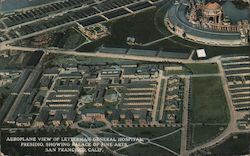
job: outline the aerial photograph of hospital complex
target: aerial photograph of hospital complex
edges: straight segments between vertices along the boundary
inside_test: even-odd
[[[250,0],[245,0],[0,0],[0,156],[250,156]]]

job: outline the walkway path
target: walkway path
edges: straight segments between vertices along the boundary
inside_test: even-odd
[[[144,46],[151,46],[152,45],[160,42],[170,38],[176,35],[173,35],[175,34],[169,36],[165,37],[164,37],[160,39],[158,39],[154,41],[143,44],[141,45]]]
[[[181,143],[181,147],[180,154],[184,156],[188,154],[187,150],[187,146],[188,130],[188,110],[189,98],[190,82],[190,77],[186,77],[188,78],[185,78],[185,82],[184,95],[183,110],[182,119],[182,126]]]

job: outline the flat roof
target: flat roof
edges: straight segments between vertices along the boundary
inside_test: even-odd
[[[198,58],[202,58],[206,57],[206,54],[205,49],[198,49],[196,50]]]

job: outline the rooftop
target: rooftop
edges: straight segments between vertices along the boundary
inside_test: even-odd
[[[198,58],[202,58],[206,57],[206,54],[205,49],[198,49],[196,50]]]
[[[217,2],[210,2],[205,5],[205,9],[212,10],[216,10],[221,9],[220,3],[219,5]]]

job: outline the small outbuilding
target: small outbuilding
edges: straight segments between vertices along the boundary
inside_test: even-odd
[[[205,58],[206,56],[206,54],[205,49],[197,49],[196,51],[198,58]]]

